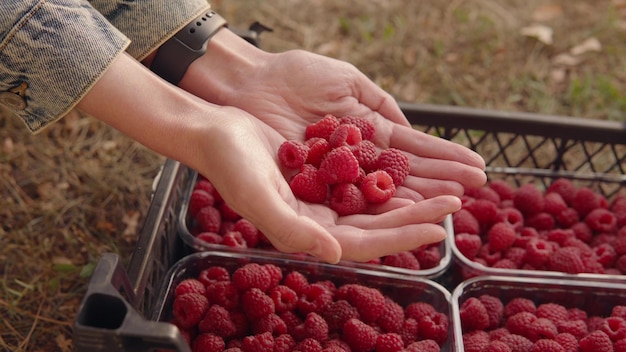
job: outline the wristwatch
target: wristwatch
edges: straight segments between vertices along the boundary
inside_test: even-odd
[[[211,38],[223,27],[227,27],[228,25],[225,19],[214,11],[210,11],[203,14],[192,21],[163,44],[158,50],[151,64],[151,70],[172,84],[177,85],[181,80],[190,64],[206,52],[207,45]]]

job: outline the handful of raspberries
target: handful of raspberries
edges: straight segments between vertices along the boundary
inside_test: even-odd
[[[421,352],[438,352],[447,341],[449,334],[449,317],[427,302],[413,302],[404,307],[375,288],[360,284],[352,283],[337,285],[330,280],[311,281],[302,273],[296,270],[288,271],[271,264],[261,264],[252,262],[237,268],[232,273],[222,266],[212,266],[201,271],[198,276],[185,279],[175,287],[171,322],[177,326],[190,344],[193,352],[288,352],[292,351],[311,352],[394,352],[398,351]]]
[[[292,140],[285,141],[278,150],[279,163],[285,168],[298,170],[296,174],[289,180],[290,187],[296,197],[302,200],[313,203],[325,203],[341,216],[366,213],[368,204],[383,203],[395,195],[396,187],[403,184],[410,171],[408,157],[398,149],[390,148],[378,152],[373,142],[375,135],[375,127],[366,119],[353,116],[336,117],[330,113],[320,120],[306,127],[303,142]]]

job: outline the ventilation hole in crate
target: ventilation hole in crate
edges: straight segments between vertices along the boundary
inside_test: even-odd
[[[81,314],[77,319],[80,324],[96,328],[101,328],[113,330],[119,328],[122,324],[127,313],[127,306],[117,297],[97,293],[89,296],[86,301],[85,305],[85,309],[81,310]]]

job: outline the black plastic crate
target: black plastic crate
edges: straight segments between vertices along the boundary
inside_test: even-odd
[[[402,110],[416,129],[448,139],[476,150],[485,158],[489,177],[505,179],[519,185],[530,182],[547,185],[557,177],[567,177],[592,187],[608,197],[613,197],[624,189],[626,182],[626,124],[622,122],[589,120],[580,118],[494,111],[453,107],[400,103]],[[161,173],[136,247],[125,270],[117,257],[109,254],[103,256],[83,298],[74,325],[74,343],[79,351],[149,351],[166,346],[177,349],[183,341],[171,324],[148,321],[142,329],[132,327],[134,321],[148,317],[154,311],[161,284],[166,279],[168,270],[180,259],[190,252],[177,234],[177,226],[185,188],[195,172],[173,160],[167,160]],[[439,279],[445,283],[455,268],[451,266]]]

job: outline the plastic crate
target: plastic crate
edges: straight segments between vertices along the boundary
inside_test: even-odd
[[[614,283],[600,282],[591,282],[579,280],[553,280],[538,278],[525,278],[501,276],[483,276],[467,280],[458,286],[452,293],[452,304],[454,325],[454,340],[456,344],[456,351],[461,352],[465,351],[463,344],[463,331],[460,316],[460,308],[465,301],[471,297],[477,298],[485,294],[499,298],[504,305],[514,298],[526,298],[534,302],[536,306],[547,303],[555,303],[568,308],[577,308],[582,310],[589,316],[607,317],[611,315],[612,307],[626,304],[626,286]]]
[[[613,196],[625,185],[626,123],[520,113],[510,113],[476,109],[400,103],[401,108],[415,128],[460,143],[478,151],[487,160],[489,176],[500,175],[521,185],[530,178],[547,184],[556,177],[566,176],[597,186],[604,195]],[[167,160],[157,181],[153,198],[141,230],[137,246],[125,271],[118,257],[109,254],[103,255],[82,299],[74,325],[74,342],[78,351],[149,351],[164,345],[178,346],[182,338],[168,324],[158,333],[155,328],[139,330],[127,322],[147,317],[154,309],[168,271],[174,264],[190,252],[177,233],[178,220],[183,203],[185,188],[193,177],[193,171],[173,160]],[[438,279],[454,289],[454,267],[450,266]],[[548,155],[540,151],[548,148]]]

